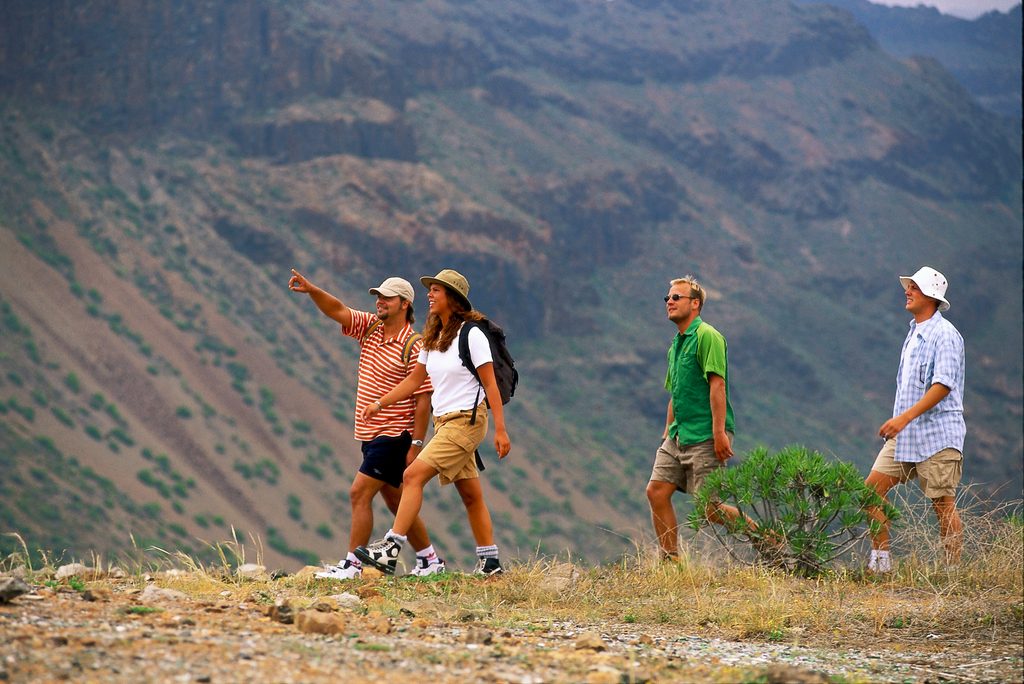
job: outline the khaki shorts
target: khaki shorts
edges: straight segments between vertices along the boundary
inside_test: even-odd
[[[433,468],[439,473],[440,484],[444,485],[460,480],[478,478],[479,474],[475,459],[475,452],[486,436],[488,424],[488,413],[485,404],[478,407],[475,425],[470,425],[472,410],[459,411],[433,417],[434,434],[417,458]]]
[[[917,478],[925,496],[931,499],[954,495],[962,476],[962,453],[954,448],[943,449],[921,463],[895,462],[894,457],[897,439],[887,439],[883,445],[871,469],[891,477],[898,478],[901,483]]]
[[[708,440],[694,444],[682,444],[670,437],[665,439],[656,454],[651,480],[674,484],[679,491],[692,494],[700,487],[707,474],[718,468],[723,467],[724,463],[718,460],[715,454],[714,439]]]

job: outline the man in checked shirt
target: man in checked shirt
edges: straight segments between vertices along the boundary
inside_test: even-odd
[[[898,369],[893,416],[879,428],[879,434],[885,441],[865,482],[883,496],[894,486],[917,478],[925,496],[932,500],[948,562],[958,562],[962,544],[962,524],[955,505],[955,492],[962,476],[962,455],[966,429],[963,413],[965,359],[963,338],[953,325],[941,315],[951,306],[945,298],[947,286],[946,278],[933,268],[924,266],[913,275],[899,277],[906,296],[905,309],[914,317],[903,345]],[[872,518],[883,523],[883,529],[873,538],[868,572],[885,573],[892,571],[887,520],[879,507],[867,511]]]

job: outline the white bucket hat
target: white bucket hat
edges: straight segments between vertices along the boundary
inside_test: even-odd
[[[915,283],[923,294],[939,301],[938,311],[942,312],[950,309],[950,304],[945,298],[947,287],[947,281],[944,275],[931,267],[924,266],[911,276],[900,276],[899,279],[904,289],[908,288],[911,281]]]

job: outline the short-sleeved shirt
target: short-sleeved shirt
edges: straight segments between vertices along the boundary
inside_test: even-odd
[[[344,335],[358,339],[360,347],[355,413],[355,440],[368,441],[380,436],[398,436],[413,429],[416,399],[417,395],[433,391],[429,377],[409,398],[385,407],[367,421],[362,418],[364,408],[391,390],[411,373],[422,343],[420,339],[415,341],[410,350],[410,361],[407,365],[402,357],[404,346],[414,331],[411,325],[407,323],[396,336],[385,338],[384,325],[378,325],[366,335],[373,323],[379,320],[375,314],[350,309],[352,316],[351,327],[341,329]]]
[[[462,327],[447,350],[421,350],[419,356],[419,363],[424,364],[435,391],[432,397],[433,415],[439,416],[456,411],[473,409],[478,400],[483,401],[484,395],[480,384],[472,374],[462,363],[458,353],[458,342]],[[489,344],[484,333],[474,326],[469,332],[468,339],[470,356],[475,368],[493,361]]]
[[[908,424],[899,434],[894,460],[898,462],[921,462],[946,448],[953,448],[963,453],[966,427],[963,415],[963,400],[965,377],[965,355],[963,338],[952,324],[937,312],[923,323],[910,322],[910,329],[904,342],[897,374],[893,416],[902,414],[918,402],[932,385],[938,383],[950,389],[949,393],[935,406]]]
[[[668,370],[664,385],[671,395],[674,420],[669,427],[669,436],[683,444],[695,444],[713,438],[709,375],[713,373],[723,378],[726,389],[726,406],[725,429],[729,432],[735,432],[733,409],[729,400],[727,350],[725,338],[712,326],[704,322],[697,316],[683,333],[677,333],[668,352]]]

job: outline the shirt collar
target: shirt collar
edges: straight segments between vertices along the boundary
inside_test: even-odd
[[[935,314],[924,322],[918,323],[912,319],[909,324],[911,333],[915,333],[923,338],[926,338],[928,333],[932,330],[943,317],[940,312],[936,311]]]
[[[702,322],[699,314],[691,323],[687,328],[682,334],[684,336],[688,336],[694,334],[697,328]]]

